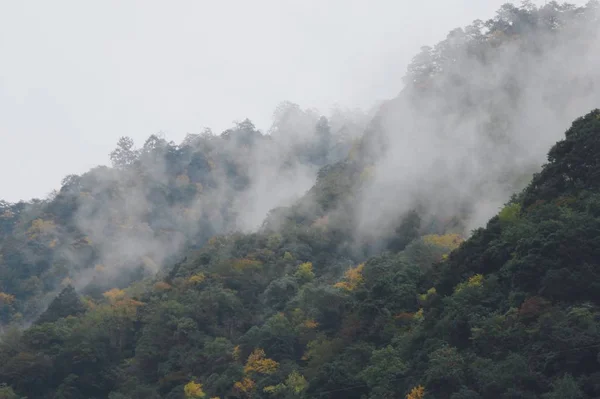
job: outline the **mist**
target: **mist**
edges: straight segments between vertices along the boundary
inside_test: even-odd
[[[50,294],[69,284],[92,297],[113,286],[124,287],[174,264],[185,252],[201,248],[214,235],[258,232],[270,211],[305,204],[311,224],[352,230],[352,246],[367,240],[382,242],[392,234],[402,216],[415,208],[421,215],[423,232],[444,233],[452,229],[466,236],[473,229],[484,225],[540,168],[551,145],[562,137],[572,120],[600,104],[600,61],[597,8],[592,2],[585,8],[546,5],[539,10],[528,2],[520,7],[505,7],[489,22],[476,21],[451,33],[434,47],[424,47],[409,64],[405,74],[398,69],[389,80],[390,99],[372,107],[333,105],[327,101],[303,104],[278,100],[265,118],[256,112],[261,127],[242,117],[219,134],[200,128],[184,137],[157,133],[141,141],[137,134],[119,134],[106,152],[113,167],[98,166],[82,174],[69,174],[56,192],[42,200],[10,205],[1,203],[3,234],[0,248],[7,253],[6,274],[19,281],[19,294],[37,298],[23,305],[25,317],[34,318],[46,307]],[[314,203],[315,184],[331,185],[332,197],[347,195],[329,208]],[[10,270],[28,264],[37,280],[20,281]],[[328,173],[346,168],[347,164],[363,168],[358,179]],[[350,181],[350,194],[336,189]],[[268,98],[256,90],[252,98]],[[378,96],[365,95],[369,102]],[[255,112],[251,105],[244,112]]]
[[[421,45],[441,40],[450,29],[491,15],[503,1],[450,0],[431,5],[420,2],[383,0],[378,2],[333,0],[324,5],[314,0],[280,2],[272,0],[243,1],[230,0],[216,4],[183,0],[174,4],[155,1],[104,1],[95,5],[70,0],[62,0],[49,4],[40,1],[33,6],[19,2],[1,2],[0,11],[0,169],[12,171],[0,176],[0,198],[13,202],[43,197],[53,189],[58,189],[63,176],[83,173],[96,166],[108,164],[107,156],[120,136],[128,136],[141,144],[151,134],[162,132],[172,141],[181,142],[188,133],[197,133],[208,127],[218,134],[235,122],[250,118],[261,131],[267,132],[272,124],[272,112],[281,101],[289,100],[304,107],[315,107],[325,113],[337,103],[343,108],[360,108],[368,110],[380,102],[396,95],[403,85],[401,80],[405,67]]]
[[[598,33],[598,6],[592,2],[585,8],[563,7],[551,3],[537,10],[533,5],[500,9],[491,26],[513,26],[512,37],[495,37],[480,20],[460,30],[452,31],[446,39],[432,48],[424,48],[409,67],[407,88],[397,97],[384,105],[376,118],[376,139],[371,139],[375,171],[373,181],[361,192],[362,198],[358,207],[359,231],[367,235],[375,229],[386,231],[398,216],[411,209],[420,208],[426,217],[449,219],[459,215],[465,220],[458,232],[467,235],[476,227],[481,227],[507,203],[512,195],[524,188],[534,173],[540,170],[550,147],[563,136],[573,120],[600,105],[600,43]],[[524,18],[536,18],[535,29],[525,22]]]

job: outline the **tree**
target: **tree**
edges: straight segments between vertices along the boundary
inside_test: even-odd
[[[312,262],[306,262],[299,265],[296,272],[295,271],[294,277],[298,279],[302,285],[302,283],[303,283],[312,281],[315,277],[315,275],[313,271],[313,266]]]
[[[137,159],[138,153],[134,148],[134,141],[129,137],[121,137],[117,144],[117,148],[110,153],[110,158],[114,167],[119,167],[121,168],[131,164]]]
[[[195,381],[189,381],[184,387],[185,398],[190,399],[204,398],[207,396],[206,395],[202,389],[202,384],[194,382]]]
[[[51,303],[45,312],[37,319],[36,324],[49,323],[68,316],[76,316],[83,313],[87,310],[72,285],[67,285]]]
[[[0,384],[0,399],[21,399],[13,390],[13,389],[5,384]]]
[[[423,399],[425,394],[425,390],[423,386],[419,386],[415,387],[407,394],[406,399]]]
[[[556,380],[552,383],[552,390],[548,393],[543,396],[544,399],[579,399],[584,398],[583,392],[581,390],[576,380],[569,374],[565,374],[563,377]]]
[[[331,130],[328,119],[324,116],[321,116],[317,122],[315,129],[315,133],[316,139],[314,143],[312,152],[311,157],[312,162],[317,165],[325,165],[327,162],[327,157],[333,140]]]
[[[261,374],[271,374],[275,372],[279,366],[278,362],[275,361],[266,357],[264,350],[260,348],[256,348],[250,355],[247,360],[246,364],[244,368],[244,373],[249,373],[253,372]]]
[[[356,290],[360,286],[361,286],[364,280],[362,272],[364,268],[364,263],[353,268],[349,268],[344,275],[344,281],[339,282],[334,285],[334,287],[342,289],[348,291],[352,291]]]
[[[413,210],[404,215],[401,220],[399,225],[395,229],[393,237],[390,240],[387,246],[389,250],[396,252],[403,250],[408,244],[419,236],[419,230],[421,226],[421,219],[418,213]]]

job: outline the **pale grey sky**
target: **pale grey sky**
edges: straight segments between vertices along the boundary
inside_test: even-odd
[[[455,27],[468,25],[473,19],[489,19],[504,0],[440,0],[418,1],[392,0],[307,0],[121,1],[22,1],[0,0],[0,198],[12,201],[44,196],[58,186],[64,175],[84,172],[94,166],[108,163],[108,155],[121,135],[131,136],[139,146],[151,134],[161,131],[170,139],[178,142],[188,133],[196,133],[207,127],[218,133],[247,116],[262,130],[268,129],[275,106],[284,99],[325,111],[335,103],[345,106],[367,108],[398,93],[406,65],[422,45],[433,45]]]

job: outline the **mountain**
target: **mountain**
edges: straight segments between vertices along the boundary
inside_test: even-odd
[[[21,394],[38,398],[318,397],[349,398],[411,397],[460,398],[498,397],[593,398],[600,394],[600,305],[596,294],[600,283],[600,242],[600,166],[595,158],[600,146],[600,109],[576,120],[563,139],[550,150],[547,163],[526,188],[465,242],[456,234],[422,236],[412,240],[402,251],[383,253],[355,266],[341,257],[333,264],[325,232],[321,226],[214,237],[203,247],[153,279],[103,293],[105,301],[78,300],[67,287],[50,306],[40,322],[24,331],[12,327],[4,333],[0,347],[0,378]]]
[[[0,202],[0,291],[11,298],[0,313],[0,327],[13,322],[30,323],[38,317],[58,291],[71,284],[83,293],[98,297],[105,291],[116,286],[123,287],[134,281],[155,274],[163,264],[173,263],[186,248],[200,247],[215,234],[255,229],[273,206],[290,202],[310,188],[319,167],[325,163],[337,161],[346,148],[350,147],[353,137],[347,130],[360,122],[349,120],[341,110],[333,115],[331,127],[326,117],[306,116],[295,104],[284,104],[288,113],[295,112],[305,118],[301,131],[293,131],[295,141],[287,139],[291,124],[283,117],[279,118],[275,137],[261,133],[247,120],[217,136],[208,131],[197,135],[189,135],[179,146],[153,134],[138,150],[130,138],[122,137],[111,156],[113,167],[98,167],[80,176],[73,175],[65,177],[60,191],[46,199],[14,204]]]
[[[505,4],[493,19],[454,31],[435,48],[424,48],[409,67],[404,90],[371,116],[337,111],[327,117],[287,102],[277,108],[270,134],[259,133],[248,119],[219,135],[191,135],[178,146],[154,135],[138,150],[129,138],[122,138],[111,156],[113,167],[99,167],[83,175],[66,177],[60,190],[48,199],[0,205],[0,384],[0,398],[317,398],[592,398],[600,396],[600,311],[597,297],[600,219],[599,109],[575,120],[562,139],[547,151],[568,123],[600,101],[598,90],[598,2],[579,7],[552,2],[538,8],[526,2],[520,7]]]

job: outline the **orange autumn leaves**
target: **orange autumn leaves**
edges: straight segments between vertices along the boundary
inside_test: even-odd
[[[264,374],[269,375],[275,373],[279,367],[279,363],[267,357],[263,349],[257,347],[249,356],[244,367],[244,378],[234,384],[234,389],[244,396],[249,397],[256,388],[256,383],[250,378],[254,374]]]
[[[144,303],[133,299],[129,298],[124,290],[116,288],[114,288],[102,294],[107,300],[112,307],[119,310],[126,316],[130,318],[134,317],[137,311],[137,307],[144,305]]]
[[[342,289],[346,291],[353,291],[357,289],[363,283],[364,279],[362,274],[364,267],[364,263],[352,268],[347,270],[344,275],[344,280],[334,284],[334,287]]]
[[[250,355],[248,359],[244,368],[244,373],[247,374],[254,372],[262,374],[272,374],[278,369],[279,363],[271,359],[267,358],[264,350],[259,348],[254,350]]]
[[[423,399],[425,394],[425,390],[423,386],[420,385],[413,388],[406,397],[406,399]]]
[[[271,375],[277,372],[279,367],[279,363],[267,357],[262,348],[256,348],[249,356],[244,367],[244,377],[239,381],[234,384],[234,389],[240,395],[248,398],[253,396],[257,388],[257,383],[251,378],[260,375]],[[274,385],[270,385],[263,388],[264,392],[269,394],[278,395],[288,393],[299,394],[308,388],[308,383],[304,376],[294,369],[287,377],[284,382]]]

